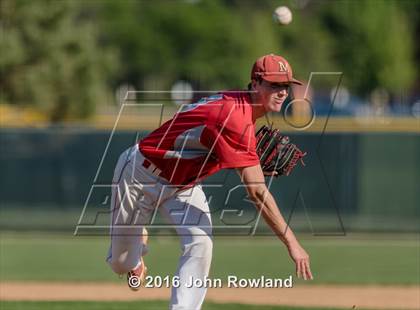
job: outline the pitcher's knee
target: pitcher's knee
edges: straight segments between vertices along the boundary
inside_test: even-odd
[[[205,257],[212,257],[213,242],[211,237],[207,236],[193,236],[191,242],[188,243],[183,245],[183,254],[184,256]]]

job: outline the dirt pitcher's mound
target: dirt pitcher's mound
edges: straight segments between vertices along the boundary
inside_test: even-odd
[[[346,309],[359,308],[382,309],[420,309],[420,286],[407,287],[355,286],[333,286],[329,285],[315,286],[302,286],[289,288],[209,288],[206,300],[222,303],[230,302],[235,303],[302,306],[333,307],[341,307]],[[25,283],[1,282],[0,287],[0,300],[7,300],[87,300],[110,301],[119,301],[153,299],[168,299],[171,291],[166,288],[146,288],[136,292],[130,291],[125,285],[105,283],[39,283],[31,282]]]

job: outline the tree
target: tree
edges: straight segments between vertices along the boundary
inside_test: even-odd
[[[0,81],[2,86],[1,101],[16,105],[33,105],[46,112],[53,122],[69,118],[85,118],[92,114],[97,103],[104,102],[108,91],[106,78],[112,70],[113,53],[98,43],[99,33],[92,19],[94,11],[89,11],[81,2],[68,0],[56,1],[41,0],[37,1],[13,0],[3,0],[1,4],[2,38],[0,45],[1,56],[0,60],[1,74]]]
[[[103,14],[103,23],[108,40],[120,48],[120,54],[122,66],[121,80],[125,78],[130,82],[141,88],[162,88],[167,89],[177,78],[184,78],[198,82],[204,87],[216,88],[230,86],[239,86],[243,80],[244,57],[248,52],[247,39],[241,27],[241,18],[229,11],[220,1],[214,0],[197,2],[185,1],[137,1],[121,2],[111,1],[105,2]]]
[[[331,3],[327,6],[323,6],[321,15],[330,32],[335,38],[335,61],[343,68],[345,81],[359,94],[366,94],[378,87],[383,87],[395,94],[399,93],[402,89],[409,89],[415,80],[416,68],[413,55],[414,47],[413,36],[410,29],[410,21],[395,1],[342,1]]]

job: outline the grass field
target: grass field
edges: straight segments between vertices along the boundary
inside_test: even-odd
[[[167,308],[167,302],[161,301],[124,302],[76,302],[69,301],[65,302],[0,302],[1,309],[8,310],[74,310],[87,309],[94,310],[101,309],[118,310],[133,310],[137,309],[148,310],[159,310]],[[249,305],[237,304],[227,304],[205,303],[202,310],[325,310],[325,308],[306,308],[298,307],[276,306]],[[341,310],[336,308],[328,308],[328,310]],[[359,308],[358,308],[358,310],[364,310]]]
[[[419,235],[408,235],[396,238],[364,236],[326,237],[304,237],[302,243],[311,255],[313,272],[316,278],[311,284],[349,284],[418,285],[420,281],[419,263],[420,259]],[[108,267],[105,262],[108,245],[107,237],[76,237],[57,234],[24,233],[20,234],[2,233],[0,243],[0,281],[121,281]],[[259,277],[263,275],[271,277],[286,277],[294,273],[294,267],[281,243],[273,237],[239,237],[235,238],[216,237],[214,243],[214,255],[211,273],[213,277],[224,278],[228,275],[235,275],[239,277]],[[176,267],[179,251],[177,239],[172,237],[151,237],[150,244],[151,251],[146,257],[150,275],[172,275]],[[302,280],[294,279],[297,284]]]

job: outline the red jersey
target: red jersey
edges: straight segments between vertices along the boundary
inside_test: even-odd
[[[171,184],[183,187],[194,184],[204,178],[224,168],[235,168],[259,165],[259,158],[256,153],[255,124],[252,118],[252,109],[250,95],[246,92],[227,92],[203,98],[194,104],[186,105],[168,121],[139,142],[139,148],[142,154],[161,171],[160,176],[168,180]]]

